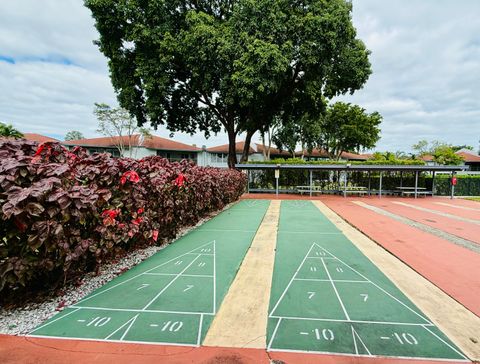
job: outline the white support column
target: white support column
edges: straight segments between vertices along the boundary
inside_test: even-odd
[[[417,171],[415,171],[415,191],[414,195],[415,199],[417,198],[418,180],[418,176],[419,172]]]
[[[383,171],[380,171],[379,187],[379,198],[383,197],[382,196],[382,183]]]

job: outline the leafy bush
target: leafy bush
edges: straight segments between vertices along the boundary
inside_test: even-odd
[[[405,159],[383,160],[369,159],[365,161],[346,161],[342,160],[338,161],[332,160],[327,160],[309,161],[298,158],[291,158],[285,159],[281,158],[277,158],[269,161],[252,161],[247,163],[256,164],[297,164],[328,165],[343,165],[347,164],[356,165],[423,165],[426,163],[422,160],[416,159]]]
[[[246,179],[245,174],[233,170],[199,167],[189,162],[171,163],[160,157],[153,156],[138,160],[123,158],[113,158],[108,154],[94,154],[90,156],[80,147],[70,151],[57,143],[45,143],[39,146],[35,142],[0,139],[0,292],[7,294],[14,290],[42,288],[60,283],[83,272],[97,269],[104,260],[117,257],[134,247],[156,244],[164,239],[174,237],[182,226],[194,224],[203,216],[239,198],[245,189]]]
[[[455,187],[454,192],[455,196],[480,196],[480,175],[457,175],[457,184]],[[435,189],[437,195],[448,196],[451,194],[451,176],[447,174],[438,174],[435,178]]]

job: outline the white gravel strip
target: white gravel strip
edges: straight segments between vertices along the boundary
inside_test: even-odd
[[[194,226],[187,227],[180,230],[176,237],[160,246],[153,246],[130,252],[117,263],[113,263],[102,266],[99,274],[95,276],[95,272],[86,273],[80,285],[76,286],[72,284],[63,288],[63,294],[49,299],[40,303],[32,303],[11,309],[7,309],[0,307],[0,334],[21,335],[29,333],[43,322],[50,318],[63,309],[79,301],[91,292],[107,283],[127,270],[135,266],[164,248],[190,231],[198,227],[210,219],[233,205],[233,203],[226,206],[221,210],[213,213],[202,219]]]

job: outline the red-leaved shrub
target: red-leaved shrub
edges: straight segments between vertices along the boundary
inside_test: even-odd
[[[238,199],[245,189],[246,178],[243,173],[233,170],[199,167],[189,162],[172,163],[160,157],[149,157],[139,160],[112,157],[108,154],[98,154],[88,155],[81,147],[69,151],[57,143],[39,144],[23,140],[0,139],[0,291],[8,292],[20,288],[42,288],[61,282],[82,272],[97,269],[103,261],[117,257],[134,247],[156,244],[160,239],[173,238],[181,227],[195,223],[207,213],[221,208],[226,204]]]

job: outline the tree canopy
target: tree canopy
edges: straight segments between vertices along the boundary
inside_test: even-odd
[[[430,142],[426,140],[421,140],[412,146],[412,149],[416,151],[419,156],[431,155],[436,163],[443,165],[457,165],[462,163],[463,159],[462,155],[457,155],[456,152],[462,149],[472,149],[474,148],[464,145],[456,146],[443,142],[435,140]]]
[[[0,137],[10,137],[18,139],[23,137],[23,133],[22,133],[16,129],[10,124],[8,124],[0,122]]]
[[[66,141],[75,140],[84,139],[84,135],[79,131],[78,131],[72,130],[74,131],[69,131],[65,136],[64,140]]]
[[[229,136],[229,167],[236,163],[235,144],[237,134],[246,132],[245,150],[248,150],[251,137],[257,131],[266,129],[280,115],[286,120],[297,120],[307,114],[313,119],[325,109],[325,99],[360,89],[372,73],[368,57],[369,53],[362,41],[358,39],[351,18],[352,4],[346,0],[306,0],[302,1],[280,0],[201,0],[143,1],[85,0],[85,4],[92,12],[100,37],[96,43],[108,59],[112,83],[121,106],[135,116],[140,126],[150,121],[152,126],[165,125],[172,132],[179,131],[194,134],[198,129],[208,136],[223,129]]]
[[[297,143],[301,143],[302,149],[310,151],[314,148],[323,150],[333,159],[338,160],[343,152],[360,152],[361,150],[373,148],[380,137],[380,130],[379,126],[382,120],[382,116],[377,112],[369,114],[360,106],[342,102],[337,102],[328,106],[326,112],[313,120],[304,118],[296,123],[291,122],[286,124],[278,133],[274,140],[279,148],[289,150],[295,147]]]

